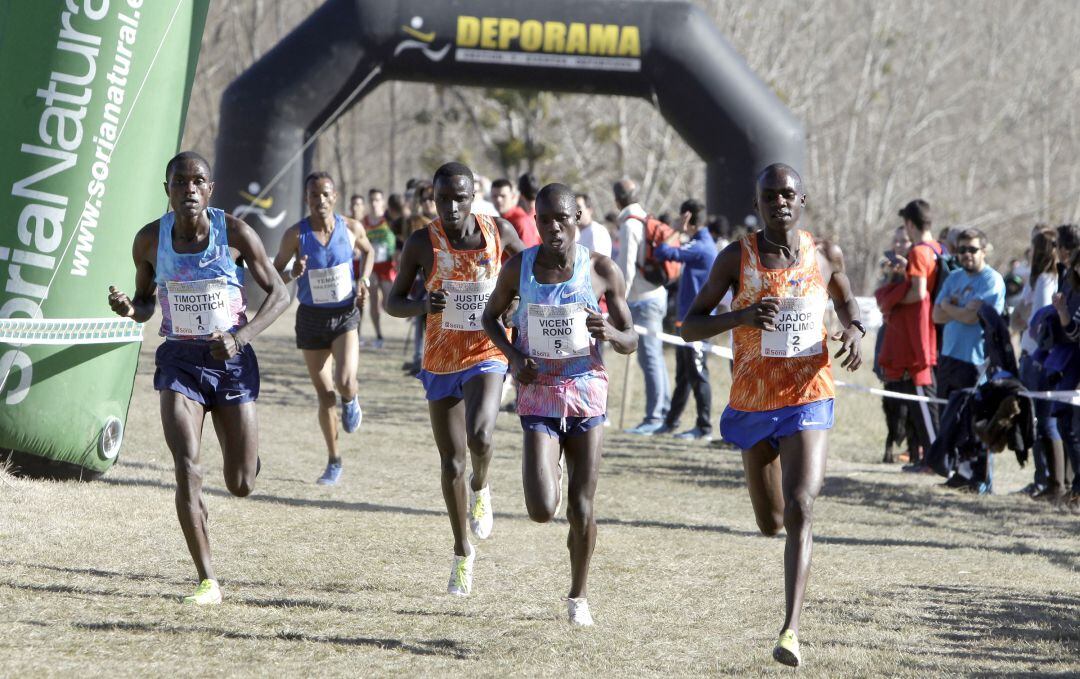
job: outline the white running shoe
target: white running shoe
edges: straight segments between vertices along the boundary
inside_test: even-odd
[[[594,625],[587,599],[583,597],[579,598],[567,598],[568,610],[568,617],[571,625],[585,627]]]
[[[469,525],[472,532],[478,539],[484,540],[490,537],[493,525],[493,514],[491,504],[490,486],[486,485],[478,491],[472,491],[470,479],[470,502]]]
[[[475,549],[469,544],[470,554],[464,557],[455,555],[451,574],[448,585],[448,594],[456,596],[468,596],[471,592],[473,573],[473,569],[476,553]]]

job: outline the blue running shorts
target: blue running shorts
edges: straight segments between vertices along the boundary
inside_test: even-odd
[[[157,391],[171,390],[178,393],[211,409],[217,406],[233,406],[257,400],[260,386],[259,369],[255,351],[250,344],[243,347],[237,355],[227,361],[217,360],[210,355],[210,342],[201,340],[166,340],[157,348],[154,386]]]
[[[602,425],[606,420],[606,416],[574,417],[561,418],[557,417],[522,415],[520,418],[522,430],[544,433],[553,438],[558,438],[562,443],[567,437],[581,435],[598,426]]]
[[[833,428],[834,418],[834,402],[832,398],[810,403],[767,411],[753,412],[740,411],[729,407],[725,408],[720,420],[720,431],[724,440],[737,446],[744,451],[766,439],[772,447],[778,448],[780,439],[805,430],[825,430]]]
[[[506,374],[508,367],[506,363],[492,360],[486,360],[461,371],[444,374],[436,374],[422,369],[417,375],[417,379],[421,380],[426,392],[426,399],[430,401],[440,400],[446,398],[463,398],[463,385],[474,377],[487,373]]]

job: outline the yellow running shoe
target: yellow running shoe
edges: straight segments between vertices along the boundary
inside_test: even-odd
[[[211,579],[203,579],[195,591],[192,595],[183,598],[183,603],[200,606],[211,605],[216,605],[222,603],[222,596],[218,581]]]
[[[780,633],[776,646],[773,651],[773,658],[778,662],[793,667],[798,667],[801,661],[799,644],[796,633],[791,630],[785,630]]]

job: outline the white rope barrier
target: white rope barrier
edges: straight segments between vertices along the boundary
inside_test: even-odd
[[[643,326],[634,325],[634,330],[640,335],[654,335],[658,337],[665,343],[681,346],[689,345],[709,352],[733,361],[733,355],[731,349],[706,342],[687,342],[680,337],[662,332],[653,333]],[[836,379],[835,384],[840,387],[900,400],[943,404],[947,404],[948,400],[932,397],[921,396],[849,383]],[[1065,403],[1080,407],[1080,391],[1038,391],[1034,392],[1022,390],[1019,395],[1034,399],[1039,399]]]

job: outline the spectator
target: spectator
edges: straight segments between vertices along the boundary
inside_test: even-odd
[[[472,206],[472,214],[482,214],[494,216],[499,216],[499,213],[493,203],[487,200],[486,196],[490,195],[492,184],[491,180],[481,175],[474,175],[474,198]]]
[[[705,224],[704,205],[692,199],[684,202],[680,208],[682,230],[690,239],[678,249],[662,243],[656,248],[655,257],[662,261],[674,260],[683,263],[683,269],[678,281],[677,326],[680,327],[694,299],[708,279],[710,270],[718,252],[715,241]],[[676,435],[676,438],[688,440],[711,440],[711,391],[708,369],[708,351],[701,342],[676,347],[676,381],[670,404],[663,426],[654,433],[667,433],[675,430],[692,390],[697,410],[695,427]]]
[[[350,217],[363,223],[367,213],[367,207],[365,197],[361,194],[353,194],[350,199]]]
[[[943,251],[942,246],[932,238],[932,222],[929,204],[922,200],[913,200],[898,212],[912,245],[908,251],[904,281],[880,287],[875,294],[882,314],[889,317],[879,361],[888,389],[934,399],[936,393],[934,369],[938,362],[937,334],[932,317],[933,296],[938,274],[937,258]],[[905,469],[920,472],[926,468],[923,461],[938,431],[939,411],[936,403],[912,401],[909,405],[909,423],[917,445],[909,445],[909,451],[922,454]]]
[[[982,304],[989,304],[1000,314],[1004,312],[1005,286],[1002,276],[985,263],[988,245],[985,234],[976,229],[967,229],[958,233],[955,254],[961,268],[951,273],[941,286],[933,310],[933,320],[944,325],[942,347],[938,367],[938,395],[946,400],[953,391],[975,387],[981,378],[978,367],[985,361],[984,330],[977,317]],[[974,470],[962,464],[956,472],[959,479],[973,485],[981,483],[989,484],[989,460],[980,460],[987,465],[985,470]]]
[[[510,181],[504,178],[493,181],[491,191],[492,201],[499,214],[513,226],[525,248],[541,244],[537,228],[531,212],[526,212],[518,203],[518,197]]]
[[[1021,333],[1020,380],[1029,391],[1043,391],[1049,389],[1042,362],[1037,360],[1039,345],[1033,332],[1035,312],[1050,305],[1057,290],[1058,277],[1056,255],[1057,234],[1055,229],[1043,226],[1033,234],[1031,242],[1030,277],[1017,304],[1015,316],[1024,321],[1025,331]],[[1032,399],[1036,423],[1036,438],[1033,454],[1035,470],[1033,482],[1020,491],[1039,499],[1055,499],[1064,493],[1064,450],[1057,424],[1051,413],[1052,402],[1040,399]]]
[[[1057,390],[1076,390],[1080,383],[1080,326],[1080,247],[1080,243],[1071,240],[1072,255],[1064,272],[1064,289],[1053,296],[1053,306],[1056,312],[1057,320],[1062,326],[1068,357],[1059,380],[1050,383]],[[1064,499],[1069,510],[1080,515],[1080,407],[1064,403],[1054,403],[1053,409],[1072,470],[1071,492]],[[1058,247],[1060,253],[1062,232],[1059,226],[1058,235]]]
[[[520,176],[518,180],[518,192],[520,197],[519,204],[529,217],[535,219],[535,203],[537,195],[540,189],[540,185],[539,181],[535,175],[531,173],[525,173]]]
[[[595,221],[593,209],[593,202],[589,194],[579,193],[576,197],[577,206],[581,213],[580,223],[578,235],[578,242],[587,247],[590,251],[610,257],[612,256],[612,244],[610,235],[604,225]]]
[[[1074,253],[1080,250],[1080,227],[1074,224],[1064,224],[1057,227],[1057,252],[1058,290],[1064,292],[1069,288],[1068,264],[1071,260]]]
[[[663,426],[669,405],[668,375],[663,355],[663,345],[658,335],[667,307],[667,290],[662,286],[651,283],[639,274],[638,267],[644,263],[646,250],[644,239],[645,222],[649,217],[638,201],[638,187],[631,179],[622,179],[614,184],[613,190],[616,204],[621,210],[618,216],[620,249],[616,261],[625,277],[628,303],[634,323],[645,328],[646,332],[640,336],[637,354],[638,363],[644,375],[646,397],[645,412],[642,422],[627,433],[650,435]]]
[[[887,429],[883,463],[894,463],[897,458],[893,448],[907,442],[907,460],[901,455],[900,461],[911,461],[918,458],[917,450],[918,442],[913,432],[915,427],[914,421],[909,424],[909,420],[918,414],[918,408],[908,401],[894,398],[883,397],[882,403]],[[891,249],[885,251],[879,265],[881,276],[876,293],[890,286],[899,287],[906,279],[907,256],[911,246],[911,241],[904,226],[899,226],[894,231]],[[880,365],[881,353],[889,322],[889,315],[883,312],[883,324],[878,330],[875,350],[874,373],[882,380],[885,391],[903,391],[903,385],[894,381],[889,381]]]

